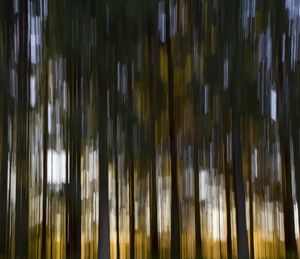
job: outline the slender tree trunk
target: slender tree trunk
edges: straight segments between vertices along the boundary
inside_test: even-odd
[[[296,189],[296,193],[298,208],[298,215],[300,215],[299,211],[300,205],[300,153],[300,149],[299,145],[300,145],[299,139],[299,135],[300,133],[298,128],[293,128],[293,142],[294,160],[295,173]],[[300,224],[299,225],[300,227]]]
[[[107,141],[107,86],[108,82],[107,77],[107,67],[108,65],[107,58],[108,53],[107,40],[105,40],[105,44],[103,48],[105,52],[103,54],[104,60],[100,63],[99,96],[100,100],[99,111],[99,119],[98,123],[99,137],[99,197],[99,210],[101,213],[99,218],[98,241],[98,258],[109,259],[110,257],[110,243],[109,220],[109,207],[108,184],[108,164]]]
[[[128,65],[132,68],[130,69],[129,69],[128,96],[129,115],[128,118],[128,134],[129,142],[128,140],[129,156],[129,188],[130,186],[129,196],[130,202],[129,200],[130,220],[130,258],[133,259],[135,258],[135,214],[134,187],[134,164],[133,141],[133,103],[132,88],[134,84],[133,70],[133,66]]]
[[[192,97],[193,107],[193,142],[194,140],[193,146],[194,150],[193,151],[193,159],[194,181],[194,197],[195,213],[194,218],[195,216],[195,233],[196,257],[197,259],[202,258],[202,251],[201,228],[200,211],[199,188],[199,135],[201,135],[199,125],[199,120],[198,118],[199,114],[198,112],[199,110],[197,106],[199,94],[198,84],[195,81],[195,85],[192,85],[193,93]],[[194,63],[193,60],[192,63]]]
[[[65,214],[66,212],[65,218],[66,224],[65,228],[66,234],[66,257],[69,258],[71,254],[70,255],[71,248],[70,243],[70,212],[71,206],[70,189],[71,185],[70,180],[71,171],[73,168],[72,163],[72,159],[71,154],[73,154],[73,152],[71,152],[72,144],[71,138],[72,136],[71,132],[72,128],[71,117],[71,107],[73,106],[72,93],[72,88],[70,87],[72,83],[71,71],[72,71],[71,65],[69,61],[67,60],[66,66],[67,74],[67,79],[69,86],[68,96],[67,101],[68,99],[67,114],[67,125],[66,136],[67,140],[66,157],[66,186],[65,184],[66,190],[66,207]]]
[[[245,197],[243,176],[242,161],[242,157],[241,152],[242,152],[240,140],[240,116],[238,112],[236,107],[233,108],[232,128],[232,132],[233,160],[234,186],[235,192],[236,216],[237,231],[238,247],[238,258],[242,258],[246,259],[249,258],[248,241],[246,225],[246,216]]]
[[[153,51],[152,30],[152,26],[148,20],[147,36],[148,44],[149,80],[149,84],[150,106],[150,143],[151,149],[150,154],[151,158],[150,185],[150,236],[151,258],[159,258],[158,236],[157,215],[157,200],[156,179],[156,159],[155,136],[155,106],[153,102],[154,98],[154,89],[155,85],[153,79],[157,77],[154,75],[153,68],[155,63],[153,55]],[[150,18],[147,19],[150,20]]]
[[[70,85],[70,98],[71,102],[70,107],[70,115],[71,119],[70,130],[70,179],[69,196],[68,194],[69,202],[69,249],[67,252],[67,257],[76,258],[81,258],[81,117],[80,90],[81,72],[80,61],[78,60],[71,63],[72,69],[72,82]]]
[[[201,226],[200,215],[199,186],[199,176],[198,155],[198,137],[196,136],[197,132],[194,132],[194,151],[193,158],[194,178],[194,184],[195,214],[195,232],[196,252],[196,257],[197,259],[202,258],[202,253]]]
[[[230,185],[231,187],[230,180],[230,167],[227,161],[227,156],[230,154],[227,154],[226,139],[226,133],[225,135],[224,141],[225,145],[224,159],[225,167],[225,185],[226,205],[226,213],[227,233],[227,255],[228,259],[231,259],[232,257],[232,242],[231,235],[232,237],[231,228],[231,199],[230,194],[231,190]]]
[[[168,74],[168,103],[169,125],[170,154],[171,158],[171,212],[171,258],[175,259],[180,257],[180,235],[179,212],[178,186],[177,183],[177,150],[175,130],[174,105],[174,87],[172,51],[171,46],[170,23],[170,10],[169,12],[170,4],[170,0],[165,0],[166,24],[166,46],[167,52]]]
[[[249,216],[250,230],[249,228],[250,234],[250,259],[254,259],[254,231],[253,206],[253,187],[252,174],[252,170],[250,167],[249,180]],[[251,165],[251,152],[249,155],[249,162]],[[253,125],[252,123],[251,126]],[[252,130],[252,127],[251,128]],[[252,141],[252,138],[251,139]]]
[[[76,140],[76,171],[75,169],[76,175],[76,180],[75,187],[76,185],[75,217],[75,248],[74,246],[75,254],[75,258],[81,258],[81,153],[82,123],[82,118],[81,86],[82,88],[81,81],[81,62],[79,59],[77,66],[77,76],[78,74],[76,85],[76,97],[77,101],[76,114],[75,116],[76,120],[75,126],[76,128],[76,132],[75,136]]]
[[[10,87],[12,87],[12,83],[9,78],[9,71],[11,59],[11,46],[12,34],[11,29],[14,24],[12,15],[13,7],[11,1],[3,1],[1,7],[1,16],[0,21],[2,24],[3,45],[3,50],[7,51],[3,56],[3,66],[0,72],[2,75],[2,79],[4,83],[1,88],[1,96],[3,97],[1,102],[3,106],[2,133],[2,163],[0,175],[0,214],[0,219],[2,219],[2,224],[0,224],[0,244],[3,244],[0,248],[0,256],[10,257],[9,250],[10,252],[10,209],[11,179],[11,164],[12,161],[11,156],[10,148],[13,142],[13,138],[11,138],[10,147],[8,141],[9,133],[8,122],[9,118],[13,121],[12,101],[9,92]],[[11,123],[11,132],[13,132],[13,123]],[[7,182],[8,178],[9,173],[9,182]],[[10,163],[7,163],[9,159]]]
[[[284,208],[284,226],[285,238],[286,256],[289,258],[298,258],[297,251],[297,246],[295,234],[294,215],[294,210],[292,192],[292,179],[291,175],[290,152],[290,148],[288,139],[286,139],[281,142],[281,151],[283,163],[283,167],[284,169],[282,175],[283,178],[282,181],[284,184],[284,204],[283,202]]]
[[[8,187],[7,189],[8,159],[8,114],[7,96],[5,88],[1,88],[1,95],[2,110],[1,121],[1,146],[2,144],[1,153],[1,161],[0,184],[0,217],[1,221],[0,228],[0,245],[0,257],[6,255],[6,243],[7,221],[8,217],[7,210],[7,193]]]
[[[44,146],[43,155],[43,190],[42,211],[42,248],[41,252],[42,258],[46,258],[46,248],[47,234],[46,215],[47,195],[47,163],[48,137],[48,82],[47,78],[48,72],[47,65],[46,68],[46,80],[44,96],[44,115],[43,142]]]
[[[10,158],[9,171],[9,176],[10,174],[9,180],[8,187],[9,185],[8,200],[8,207],[7,230],[6,237],[7,241],[6,246],[8,257],[9,259],[11,256],[11,233],[11,217],[11,189],[12,163],[13,156],[12,155],[12,151],[14,143],[14,139],[12,137],[11,139],[11,144],[10,155],[9,160]],[[13,136],[14,129],[14,125],[13,120],[14,122],[14,116],[12,111],[11,114],[11,122],[12,120],[11,127],[11,132]]]
[[[292,192],[291,166],[290,161],[290,129],[288,103],[286,103],[286,98],[288,95],[286,84],[286,78],[285,74],[286,69],[290,69],[289,64],[286,64],[281,61],[281,57],[283,48],[286,49],[287,54],[291,53],[290,44],[287,44],[288,47],[283,46],[282,37],[283,33],[288,27],[286,14],[284,4],[283,2],[279,2],[277,9],[277,15],[275,37],[275,53],[276,57],[275,62],[275,66],[278,92],[277,105],[279,108],[279,116],[278,120],[279,126],[279,133],[280,145],[283,169],[282,175],[283,193],[284,221],[285,242],[286,256],[290,258],[298,258],[294,221],[294,210]],[[287,37],[287,42],[290,43],[289,37]]]
[[[8,166],[8,99],[9,97],[7,89],[9,84],[8,76],[8,60],[4,59],[0,61],[3,66],[0,70],[1,76],[0,74],[1,81],[5,83],[0,87],[0,91],[1,95],[0,97],[2,109],[1,118],[1,149],[0,147],[1,153],[1,158],[0,165],[1,163],[0,182],[0,217],[1,221],[0,228],[0,245],[0,257],[7,257],[7,244],[8,240],[6,239],[8,230],[7,226],[9,214],[7,212],[8,197],[7,196],[8,184],[7,186]],[[3,48],[7,45],[3,41]],[[5,34],[1,30],[0,33]],[[0,22],[2,22],[1,18]],[[7,55],[3,55],[6,57]]]
[[[114,144],[113,142],[114,148],[114,153],[115,173],[115,186],[116,206],[116,245],[117,259],[121,258],[120,257],[120,241],[119,234],[120,236],[119,229],[119,186],[118,182],[119,182],[118,161],[118,138],[117,140],[118,132],[118,94],[117,89],[115,89],[114,102],[114,123],[113,136]]]
[[[237,30],[232,31],[231,38],[228,43],[232,43],[233,53],[233,69],[231,77],[230,96],[230,100],[232,108],[232,116],[231,120],[232,132],[232,144],[233,166],[233,173],[234,191],[236,210],[237,241],[238,249],[238,258],[249,259],[248,237],[246,223],[246,215],[245,196],[243,174],[242,153],[240,128],[241,126],[241,107],[240,103],[241,91],[241,86],[239,85],[238,80],[240,73],[240,67],[238,67],[238,62],[243,55],[241,52],[242,48],[243,50],[240,32],[241,28],[236,24],[239,24],[239,13],[240,1],[234,0],[233,12],[233,18],[228,17],[234,25],[238,26]],[[237,39],[236,42],[232,42],[232,38]],[[232,35],[235,31],[236,35]]]
[[[74,145],[74,129],[75,131],[74,122],[74,105],[75,100],[74,95],[74,78],[73,74],[74,67],[72,62],[68,60],[68,67],[69,69],[68,74],[69,80],[70,96],[69,100],[70,100],[69,122],[69,126],[68,130],[69,134],[69,166],[70,164],[69,173],[69,180],[67,188],[67,196],[68,218],[68,224],[67,247],[67,258],[74,257],[73,251],[73,245],[74,233],[73,228],[74,222],[73,224],[74,218],[74,200],[73,202],[75,192],[74,179],[75,170]]]
[[[19,0],[19,44],[18,71],[17,116],[17,139],[16,174],[16,195],[15,242],[15,258],[23,258],[28,256],[28,207],[29,203],[28,198],[28,178],[27,149],[28,144],[27,141],[28,122],[27,117],[28,117],[27,110],[28,105],[27,101],[28,91],[28,71],[29,67],[27,54],[28,50],[28,39],[27,35],[28,31],[28,6],[26,0]]]

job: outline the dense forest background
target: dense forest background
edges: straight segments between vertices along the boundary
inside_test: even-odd
[[[300,1],[295,0],[59,0],[0,0],[0,258],[128,258],[133,259],[162,258],[298,258],[300,244],[299,231],[300,174],[300,47]]]

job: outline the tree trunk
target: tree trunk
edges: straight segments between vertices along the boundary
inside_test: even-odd
[[[154,62],[153,57],[153,51],[152,30],[152,26],[148,20],[147,29],[148,50],[149,84],[150,108],[150,143],[151,149],[150,153],[151,159],[150,164],[151,162],[150,179],[150,240],[150,244],[151,250],[150,248],[152,258],[159,258],[158,236],[157,215],[157,201],[156,178],[156,159],[155,136],[155,106],[153,102],[154,96],[154,89],[155,85],[153,79],[156,78],[153,71]],[[147,19],[150,20],[150,18]]]
[[[135,258],[135,214],[134,187],[134,165],[133,142],[133,122],[134,124],[133,117],[133,103],[132,88],[134,84],[133,70],[133,66],[129,70],[128,94],[128,104],[129,108],[128,119],[128,137],[129,139],[128,144],[129,154],[128,152],[129,158],[129,196],[130,202],[129,200],[130,222],[130,258],[133,259]]]
[[[0,228],[0,244],[2,244],[0,247],[0,256],[6,257],[6,243],[7,223],[8,218],[7,209],[7,193],[8,187],[7,189],[8,159],[8,111],[7,106],[8,108],[7,98],[8,98],[6,89],[4,86],[1,90],[1,99],[2,107],[1,112],[2,110],[1,119],[1,161],[0,184],[0,217],[1,221]]]
[[[114,153],[115,173],[115,186],[116,206],[116,241],[117,259],[121,258],[120,257],[120,252],[119,223],[119,190],[118,181],[119,177],[118,166],[118,142],[117,138],[118,132],[118,94],[117,89],[115,89],[114,104],[114,123],[113,128],[114,126],[113,133],[113,139]]]
[[[69,213],[69,246],[67,252],[67,257],[76,258],[81,258],[81,123],[80,92],[80,83],[81,79],[80,66],[79,61],[70,63],[72,67],[71,72],[71,76],[72,80],[70,86],[70,156],[70,178],[68,199]]]
[[[252,170],[250,167],[249,180],[249,216],[250,230],[249,228],[250,234],[250,259],[254,259],[254,221],[253,216],[254,218],[253,211],[253,187],[252,174]],[[249,159],[251,165],[251,154],[250,152]]]
[[[4,55],[3,59],[0,62],[2,67],[0,71],[1,75],[1,81],[5,83],[0,89],[1,97],[0,95],[1,100],[0,104],[2,109],[1,118],[1,126],[0,130],[1,134],[1,159],[0,163],[1,167],[0,178],[0,217],[1,221],[0,228],[0,244],[0,257],[7,257],[7,249],[6,251],[8,241],[7,239],[8,223],[8,219],[9,215],[7,212],[7,205],[9,201],[7,196],[8,186],[7,180],[8,172],[8,113],[9,115],[8,106],[8,101],[9,95],[7,90],[9,85],[8,72],[7,68],[9,63],[8,60],[9,55]],[[3,48],[9,46],[9,42],[7,39],[6,45],[3,40]],[[1,35],[5,35],[3,31],[0,31]],[[6,23],[6,29],[10,28]],[[9,52],[10,48],[5,51]],[[0,22],[4,22],[1,18]],[[2,29],[4,31],[4,25]],[[5,34],[9,36],[9,33]],[[4,57],[8,58],[6,59]]]
[[[194,190],[195,220],[195,235],[196,257],[197,259],[202,258],[202,249],[201,228],[200,211],[199,188],[199,135],[201,136],[199,125],[198,112],[199,110],[197,106],[199,94],[199,92],[197,88],[199,85],[195,83],[195,85],[192,85],[192,89],[194,89],[192,97],[193,107],[193,142],[194,140],[193,147],[194,147],[193,154],[193,159],[194,181]]]
[[[44,103],[44,114],[43,143],[44,147],[43,154],[43,190],[42,211],[42,248],[41,252],[42,258],[46,258],[46,254],[47,232],[47,227],[46,222],[47,218],[46,215],[47,209],[46,211],[47,199],[47,161],[48,139],[48,82],[47,78],[48,72],[48,68],[46,65],[46,74],[45,87],[44,98],[45,96]]]
[[[195,213],[195,232],[196,252],[196,257],[197,259],[202,258],[202,249],[201,230],[200,211],[199,190],[199,176],[198,155],[198,137],[196,136],[197,132],[194,132],[194,151],[193,158],[194,180],[194,193]]]
[[[100,65],[99,92],[100,105],[99,106],[99,119],[98,123],[99,137],[99,210],[102,213],[99,215],[98,242],[98,258],[109,259],[110,257],[110,249],[109,214],[109,207],[108,184],[108,164],[107,141],[107,83],[108,85],[107,76],[107,58],[108,52],[107,45],[105,39],[105,45],[103,49],[105,53],[102,53],[104,58]]]
[[[171,230],[171,258],[175,259],[180,257],[180,235],[179,212],[178,186],[177,183],[177,150],[175,130],[174,105],[174,100],[173,65],[171,44],[170,25],[170,14],[169,10],[170,6],[170,0],[165,0],[166,24],[166,48],[167,52],[168,74],[168,103],[169,125],[169,136],[170,146],[171,168]]]
[[[27,160],[28,152],[27,148],[28,144],[28,104],[27,100],[28,92],[28,71],[29,67],[27,54],[28,52],[28,39],[27,35],[28,31],[28,6],[26,0],[20,0],[19,5],[19,44],[18,71],[17,116],[17,143],[16,166],[16,190],[15,235],[15,258],[23,258],[28,256],[28,208],[29,204],[28,197],[28,183],[29,175]]]
[[[232,128],[233,162],[234,184],[235,193],[236,215],[237,232],[238,246],[238,258],[242,258],[246,259],[249,258],[248,245],[248,239],[246,225],[246,218],[245,197],[243,176],[242,161],[242,157],[241,152],[242,152],[240,140],[240,115],[239,115],[236,107],[233,107],[232,124]]]
[[[291,175],[290,152],[290,147],[288,139],[284,138],[281,144],[282,164],[284,169],[282,175],[283,179],[281,180],[284,185],[284,195],[283,199],[284,211],[284,224],[285,240],[286,256],[289,258],[298,258],[297,253],[297,246],[295,234],[294,215],[294,210],[292,192],[292,179]]]
[[[228,259],[231,259],[232,257],[232,243],[231,234],[232,236],[231,229],[231,199],[230,194],[231,190],[230,185],[231,187],[230,181],[231,183],[230,171],[230,167],[227,161],[227,156],[230,154],[227,154],[226,137],[226,133],[225,135],[224,141],[225,145],[224,160],[225,165],[224,170],[225,168],[225,185],[226,205],[226,213],[227,233],[227,255]]]
[[[300,162],[299,141],[299,129],[295,128],[293,130],[293,142],[294,160],[295,173],[296,189],[296,193],[298,208],[298,215],[300,215],[299,211],[300,205]],[[300,224],[299,225],[300,227]]]

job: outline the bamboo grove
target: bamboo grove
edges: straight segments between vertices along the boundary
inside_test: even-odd
[[[86,0],[0,0],[0,250],[0,258],[128,258],[132,259],[185,258],[299,258],[300,150],[300,93],[299,78],[300,2],[296,0]]]

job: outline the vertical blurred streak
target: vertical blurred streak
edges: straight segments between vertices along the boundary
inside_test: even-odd
[[[245,259],[249,258],[248,247],[248,242],[246,224],[246,218],[245,197],[244,186],[242,164],[242,159],[241,152],[242,152],[240,140],[240,116],[237,111],[235,106],[233,109],[232,122],[232,130],[233,134],[232,138],[233,144],[232,142],[233,148],[233,166],[235,194],[236,210],[237,231],[238,243],[238,258],[245,258]]]
[[[171,159],[171,258],[175,259],[180,257],[180,243],[179,204],[178,194],[177,177],[177,152],[175,127],[174,108],[174,87],[173,64],[171,43],[170,24],[170,0],[165,0],[166,24],[166,47],[167,53],[168,75],[168,104],[169,126],[170,155]]]
[[[15,130],[14,127],[14,115],[12,101],[10,96],[9,107],[10,121],[11,125],[10,130],[10,137],[9,158],[9,182],[8,184],[9,188],[8,197],[8,205],[7,232],[6,236],[7,240],[7,245],[6,243],[7,254],[9,258],[11,257],[12,249],[12,234],[13,236],[12,229],[12,217],[11,213],[12,209],[12,204],[11,200],[12,196],[12,176],[13,156],[13,148],[15,144],[13,143],[15,142],[13,136]]]
[[[293,126],[292,133],[293,131],[293,142],[294,160],[295,172],[296,190],[296,194],[298,206],[298,210],[299,212],[300,202],[300,161],[299,138],[299,127],[297,126],[298,127]],[[298,123],[298,122],[297,118],[293,118],[296,122],[297,125]],[[297,109],[296,106],[295,109]],[[298,214],[299,216],[299,213]]]
[[[277,105],[279,108],[279,128],[280,150],[282,161],[282,167],[283,171],[282,173],[283,195],[284,223],[285,244],[286,256],[294,258],[298,257],[297,246],[295,234],[294,217],[294,210],[292,192],[292,185],[290,151],[290,123],[289,110],[287,100],[289,87],[286,83],[286,68],[290,68],[288,62],[286,65],[280,58],[283,52],[284,44],[281,39],[284,31],[288,28],[285,7],[283,2],[280,2],[276,9],[276,13],[275,45],[275,53],[276,57],[275,61],[276,79],[278,92]],[[288,47],[286,51],[288,54],[290,50]],[[291,42],[288,36],[287,43]]]
[[[117,254],[116,259],[120,259],[120,233],[119,228],[120,230],[119,223],[119,178],[118,157],[118,138],[117,140],[118,132],[118,93],[117,84],[115,84],[113,96],[113,146],[114,146],[113,150],[114,154],[113,155],[114,159],[115,179],[115,196],[116,202],[115,200],[116,206],[116,246]]]
[[[133,140],[133,101],[132,90],[134,83],[134,66],[132,61],[131,69],[129,69],[128,85],[128,99],[129,113],[127,125],[128,129],[128,135],[129,139],[128,143],[128,147],[129,153],[128,151],[129,159],[129,203],[130,225],[130,258],[133,259],[135,258],[135,213],[134,186],[134,173]]]
[[[69,126],[70,148],[70,175],[68,190],[69,191],[68,196],[69,227],[68,231],[69,235],[67,254],[67,258],[80,258],[81,254],[81,184],[80,178],[81,172],[81,112],[80,105],[78,101],[80,90],[81,73],[80,58],[78,57],[72,57],[68,64],[70,71],[68,71],[70,90],[70,122]]]
[[[100,59],[98,77],[99,75],[99,98],[100,104],[98,105],[99,113],[98,123],[99,137],[99,212],[99,216],[98,239],[98,258],[105,259],[110,259],[110,251],[109,214],[108,175],[108,164],[107,125],[108,116],[107,109],[107,99],[108,86],[109,82],[107,72],[108,74],[108,55],[107,34],[106,34],[104,42],[99,43],[100,45],[97,51],[100,51],[102,59]]]
[[[196,258],[202,258],[202,249],[201,226],[200,211],[199,188],[199,136],[203,136],[199,126],[199,110],[198,101],[200,97],[199,84],[196,80],[196,75],[192,72],[192,80],[191,84],[192,84],[191,88],[192,92],[191,94],[192,106],[193,107],[192,112],[192,119],[193,127],[192,125],[193,153],[193,159],[194,183],[194,200],[195,212],[194,216],[195,224],[195,240]],[[192,54],[192,69],[194,66],[194,58]]]
[[[294,217],[292,191],[292,183],[290,157],[290,148],[288,144],[284,143],[284,139],[281,143],[282,147],[282,153],[283,167],[282,182],[284,185],[283,191],[284,199],[283,206],[284,204],[284,229],[285,237],[286,255],[294,258],[297,254],[297,247],[295,234]]]
[[[231,206],[232,208],[231,201],[231,170],[232,172],[231,163],[231,156],[232,158],[231,150],[229,147],[231,143],[229,138],[230,134],[230,121],[228,117],[229,113],[229,97],[226,91],[223,95],[222,106],[224,116],[222,116],[221,123],[223,123],[222,142],[223,140],[223,161],[224,165],[225,187],[225,192],[226,214],[226,224],[227,236],[226,238],[227,258],[230,259],[232,258],[232,236],[231,215]]]
[[[199,144],[199,138],[198,136],[199,132],[198,121],[196,113],[196,108],[195,106],[194,115],[194,119],[193,123],[194,123],[193,131],[194,136],[193,137],[194,141],[193,145],[194,149],[193,154],[193,159],[194,181],[194,192],[195,214],[195,233],[196,253],[196,257],[197,259],[202,258],[202,244],[201,235],[200,213],[199,192],[199,169],[198,162],[199,154],[198,150]]]
[[[201,13],[199,9],[201,10],[201,3],[198,3],[200,9],[194,7],[198,5],[192,0],[188,3],[190,4],[190,13],[189,17],[190,29],[190,34],[193,34],[190,36],[191,52],[191,75],[191,85],[191,92],[192,112],[192,119],[193,127],[192,125],[193,153],[193,160],[194,182],[194,201],[195,211],[194,215],[195,225],[195,239],[196,259],[202,258],[202,251],[201,228],[200,210],[199,189],[199,151],[199,135],[201,135],[199,124],[199,116],[198,111],[200,111],[198,104],[200,96],[199,85],[197,81],[198,75],[198,71],[195,71],[195,65],[199,61],[195,59],[198,57],[195,54],[194,46],[197,38],[198,32],[195,28],[197,18],[195,13],[198,11],[200,14],[199,16],[201,17]],[[199,48],[196,48],[197,53]]]
[[[153,34],[152,29],[152,24],[148,16],[147,33],[148,59],[149,77],[150,105],[150,139],[149,139],[151,147],[150,148],[151,165],[150,178],[150,231],[150,246],[151,258],[159,258],[158,236],[157,213],[157,195],[156,184],[157,186],[156,177],[156,150],[155,127],[155,116],[156,112],[154,103],[154,97],[156,81],[155,82],[156,76],[154,71],[155,62],[154,49],[153,49],[156,44],[155,37],[152,37]]]
[[[225,189],[226,209],[226,221],[227,227],[226,225],[227,231],[227,258],[230,259],[232,258],[232,235],[231,228],[232,230],[231,223],[231,201],[230,203],[231,197],[230,198],[231,188],[231,176],[230,172],[231,170],[228,159],[226,158],[229,156],[227,146],[227,138],[228,126],[226,125],[225,127],[224,138],[223,142],[225,146],[224,149],[224,161],[225,167],[224,165],[225,175]]]
[[[196,257],[197,259],[202,258],[202,248],[201,227],[200,211],[199,188],[199,135],[202,136],[202,131],[200,131],[199,122],[199,110],[200,112],[199,103],[200,94],[199,83],[197,80],[197,74],[194,73],[195,61],[194,52],[192,52],[191,59],[192,74],[191,91],[192,113],[192,119],[193,127],[192,125],[193,153],[193,159],[194,183],[194,200],[195,212],[194,216],[195,224],[195,241]],[[192,14],[191,17],[190,23],[191,29],[190,33],[194,33],[194,28],[193,24],[195,19],[192,19]],[[191,37],[191,45],[193,50],[194,44],[194,40],[195,34],[194,37]],[[191,0],[191,11],[192,13],[193,3]]]
[[[75,249],[76,253],[75,258],[81,258],[81,153],[82,131],[82,104],[80,100],[82,83],[81,80],[82,75],[81,74],[82,67],[81,60],[81,56],[78,61],[77,68],[77,87],[76,92],[77,104],[78,106],[76,110],[76,124],[80,124],[75,126],[77,130],[76,139],[76,206],[76,210],[75,215],[76,221],[75,226],[76,230],[75,232],[76,238]]]
[[[45,71],[44,71],[46,79],[45,78],[44,95],[44,107],[43,136],[43,190],[42,211],[42,239],[41,256],[42,258],[46,258],[46,254],[47,230],[47,217],[46,213],[47,197],[47,163],[48,151],[47,153],[48,147],[48,65],[48,60],[44,61],[46,65]]]
[[[19,44],[18,67],[18,80],[17,103],[17,145],[16,168],[16,210],[15,217],[16,215],[15,226],[15,257],[28,257],[28,178],[27,150],[27,134],[28,130],[27,126],[27,111],[28,105],[27,101],[28,97],[28,69],[29,69],[27,52],[28,54],[28,4],[27,0],[19,0]]]
[[[0,42],[0,79],[2,83],[0,90],[0,95],[2,108],[1,119],[0,124],[1,122],[1,161],[0,184],[0,245],[0,257],[8,257],[8,250],[9,236],[8,232],[9,228],[9,215],[7,205],[11,203],[9,203],[7,180],[8,180],[8,115],[9,113],[8,108],[9,100],[8,102],[9,94],[9,67],[10,47],[10,30],[11,22],[10,18],[11,10],[9,5],[9,1],[3,1],[0,7],[0,24],[2,24],[0,31],[0,41],[2,38],[2,42]]]
[[[233,14],[231,21],[236,28],[230,35],[229,40],[233,49],[233,65],[231,78],[230,100],[232,108],[232,141],[233,163],[233,170],[234,190],[236,209],[237,240],[238,248],[238,258],[248,259],[249,255],[248,240],[246,224],[246,215],[245,196],[243,175],[241,139],[240,129],[241,125],[241,99],[241,86],[237,80],[240,74],[239,59],[241,58],[243,46],[242,43],[242,39],[240,35],[240,26],[236,26],[239,22],[239,2],[235,0],[233,1],[234,7],[232,10]]]
[[[250,243],[250,259],[254,259],[255,252],[254,249],[254,221],[253,216],[254,218],[253,211],[253,182],[251,164],[251,152],[248,151],[249,158],[248,162],[248,164],[250,160],[249,180],[249,212],[250,216],[249,219]],[[253,139],[252,134],[254,126],[252,122],[252,116],[250,119],[250,141],[248,149],[250,148],[251,151],[251,147]]]
[[[66,257],[68,258],[70,251],[70,220],[69,214],[70,208],[70,183],[69,185],[70,179],[70,164],[71,166],[70,159],[71,161],[70,152],[70,148],[71,144],[70,137],[70,108],[72,103],[71,100],[71,92],[70,88],[66,90],[67,92],[67,98],[66,96],[67,103],[66,107],[67,109],[66,114],[67,112],[66,135],[66,176],[65,189],[66,195],[65,193],[66,198],[65,205],[65,233]],[[68,61],[66,62],[67,78],[69,75],[69,62]],[[69,79],[68,81],[68,85],[71,83]]]

